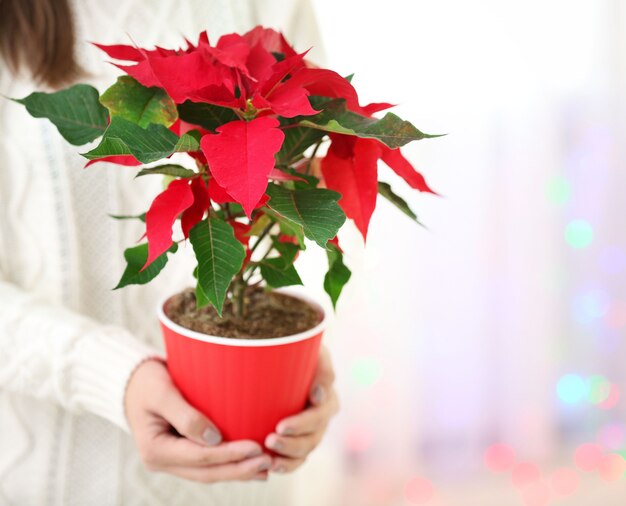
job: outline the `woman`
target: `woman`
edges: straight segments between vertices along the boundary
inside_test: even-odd
[[[105,164],[82,170],[83,162],[75,150],[67,146],[49,123],[32,119],[17,105],[5,99],[0,104],[0,504],[33,505],[95,505],[290,504],[287,478],[267,480],[268,474],[295,470],[320,440],[337,405],[332,367],[324,351],[311,394],[312,406],[300,414],[282,421],[264,443],[279,455],[272,458],[254,441],[222,442],[219,429],[187,403],[173,385],[158,352],[160,338],[153,311],[159,295],[190,284],[190,258],[179,258],[153,284],[111,292],[123,268],[120,252],[142,234],[135,227],[106,218],[106,213],[139,213],[159,191],[160,182],[133,183],[133,171]],[[0,49],[4,62],[0,69],[0,93],[19,98],[36,89],[53,89],[79,78],[101,88],[114,81],[115,69],[103,63],[100,54],[82,41],[117,42],[128,32],[141,44],[179,45],[183,34],[191,37],[206,28],[213,38],[232,31],[244,31],[259,23],[277,25],[301,48],[316,42],[310,7],[305,2],[279,3],[220,0],[128,0],[116,3],[105,0],[76,1],[60,0],[0,0]]]

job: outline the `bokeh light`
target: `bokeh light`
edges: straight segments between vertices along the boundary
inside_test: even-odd
[[[617,450],[622,448],[626,442],[626,432],[623,424],[616,422],[605,424],[597,433],[597,440],[600,445],[611,450]]]
[[[600,404],[606,401],[609,397],[611,390],[612,384],[605,376],[595,375],[588,378],[588,392],[587,397],[588,401],[594,404]]]
[[[606,399],[598,405],[601,409],[608,410],[614,408],[618,404],[620,397],[620,391],[616,384],[611,384],[610,387],[609,393]]]
[[[504,444],[494,444],[487,448],[484,455],[485,466],[492,472],[505,472],[510,470],[515,463],[515,453],[512,448]]]
[[[619,480],[623,476],[626,469],[626,462],[622,456],[614,453],[609,453],[601,458],[598,469],[600,475],[602,479],[608,482]]]
[[[598,260],[600,267],[605,273],[615,275],[623,272],[626,268],[626,252],[624,249],[613,246],[607,247],[602,250],[599,255]]]
[[[566,227],[565,234],[565,238],[568,244],[572,247],[578,249],[584,248],[590,245],[593,240],[593,230],[591,225],[586,220],[572,220]]]
[[[560,400],[567,404],[576,404],[585,398],[588,392],[588,384],[580,375],[574,374],[566,374],[560,378],[557,384],[557,393]]]
[[[539,480],[541,476],[541,474],[537,466],[528,462],[520,462],[515,464],[511,473],[511,478],[512,482],[516,487],[521,489]]]
[[[585,472],[594,472],[599,466],[604,454],[603,450],[599,445],[591,443],[586,443],[581,445],[575,450],[574,457],[574,461],[578,469]]]
[[[354,382],[361,386],[370,386],[376,382],[380,377],[382,373],[382,367],[379,361],[371,357],[361,357],[354,362],[352,366],[352,378]]]
[[[411,503],[417,505],[421,505],[429,503],[434,495],[434,488],[431,482],[425,478],[420,476],[417,476],[410,479],[405,486],[405,498]]]
[[[574,319],[581,323],[589,323],[607,314],[611,304],[611,299],[606,291],[599,289],[595,289],[579,293],[574,297],[572,307]]]
[[[565,204],[570,200],[571,194],[571,187],[569,182],[564,177],[553,177],[548,183],[546,189],[546,194],[549,201],[556,205],[561,205]]]
[[[620,329],[626,326],[626,301],[620,300],[613,300],[610,305],[606,314],[603,320],[604,324],[609,328],[614,329]]]
[[[345,445],[347,450],[353,453],[364,453],[371,445],[373,437],[371,429],[368,427],[360,425],[354,425],[348,429],[345,435]]]
[[[574,469],[565,467],[555,470],[550,477],[550,484],[555,495],[562,497],[566,497],[573,494],[578,488],[580,480],[578,475]]]
[[[521,494],[523,502],[525,506],[546,506],[550,501],[550,489],[548,485],[541,481],[537,481],[532,483],[523,489]]]

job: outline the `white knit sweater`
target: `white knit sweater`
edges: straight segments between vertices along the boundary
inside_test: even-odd
[[[123,413],[123,392],[132,369],[146,357],[161,352],[161,339],[154,311],[159,298],[190,283],[192,264],[189,249],[178,253],[160,278],[149,285],[111,292],[123,270],[123,249],[134,244],[141,235],[141,225],[111,220],[106,213],[130,214],[143,212],[161,187],[160,179],[133,181],[135,170],[101,163],[83,171],[84,160],[77,154],[80,150],[67,145],[48,121],[32,119],[20,105],[1,99],[0,104],[0,505],[26,506],[111,505],[290,505],[290,477],[272,476],[268,483],[228,483],[203,485],[145,471],[134,448]],[[103,62],[103,55],[82,41],[91,40],[106,43],[125,42],[127,32],[139,44],[179,45],[182,34],[193,39],[201,29],[207,29],[213,40],[222,33],[246,30],[259,22],[280,28],[303,50],[316,43],[316,31],[307,2],[224,0],[74,0],[81,63],[90,73],[89,80],[101,90],[113,82],[118,70]],[[36,87],[26,79],[16,79],[0,66],[0,94],[22,98]]]

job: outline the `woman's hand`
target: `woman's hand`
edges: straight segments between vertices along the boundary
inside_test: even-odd
[[[277,424],[276,433],[269,434],[265,441],[265,445],[280,455],[274,458],[271,471],[282,473],[293,471],[303,463],[308,455],[319,443],[323,437],[331,417],[337,413],[339,409],[338,397],[333,386],[335,375],[328,350],[322,346],[319,359],[317,371],[312,386],[309,398],[311,406],[298,414],[284,419]]]
[[[145,465],[150,470],[170,473],[182,478],[208,483],[235,480],[266,480],[272,460],[256,442],[244,440],[224,443],[218,430],[211,421],[187,403],[174,385],[164,364],[156,360],[147,360],[136,369],[130,378],[125,397],[125,406],[127,417],[136,446]]]

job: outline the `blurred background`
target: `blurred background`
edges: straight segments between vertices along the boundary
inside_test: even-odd
[[[363,102],[388,101],[399,105],[394,111],[426,132],[449,134],[408,147],[404,152],[442,197],[414,193],[395,174],[381,166],[381,176],[414,207],[425,227],[417,226],[385,201],[379,201],[365,249],[354,228],[344,227],[341,237],[353,277],[342,298],[328,342],[335,358],[342,408],[322,446],[301,475],[299,506],[387,506],[404,505],[463,506],[626,505],[626,368],[626,236],[623,223],[626,210],[626,101],[626,4],[620,0],[525,0],[358,1],[312,0],[329,67],[353,78]],[[305,275],[312,276],[322,258],[303,258]]]

